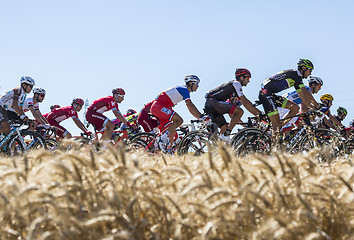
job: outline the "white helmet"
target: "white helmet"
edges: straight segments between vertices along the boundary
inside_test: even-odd
[[[323,82],[321,78],[316,76],[310,75],[308,78],[308,82],[309,84],[313,83],[315,84],[319,84],[323,85]]]
[[[34,94],[46,94],[46,91],[42,88],[34,88],[33,91]]]
[[[200,79],[195,75],[186,75],[184,80],[185,82],[186,83],[191,82],[195,82],[200,83]]]
[[[349,125],[352,127],[354,127],[354,118],[350,121]]]
[[[26,84],[34,86],[35,84],[34,78],[33,80],[32,78],[28,76],[24,76],[22,77],[21,77],[20,81],[21,85],[22,83],[26,83]]]

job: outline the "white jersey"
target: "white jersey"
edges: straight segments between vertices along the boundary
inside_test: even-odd
[[[26,98],[23,103],[22,107],[24,112],[25,112],[29,111],[29,107],[32,107],[30,106],[34,107],[34,110],[39,110],[39,102],[38,102],[35,104],[33,104],[33,97],[31,98]],[[11,109],[7,109],[14,112],[16,111],[12,108],[9,108]]]
[[[23,90],[22,88],[14,88],[13,90],[9,91],[0,97],[0,106],[1,106],[6,109],[12,109],[13,107],[13,100],[14,96],[18,96],[18,100],[17,104],[19,105],[23,105],[24,101],[26,98],[26,94]]]

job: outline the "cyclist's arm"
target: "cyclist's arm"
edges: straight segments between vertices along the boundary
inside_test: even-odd
[[[305,102],[306,107],[310,107],[313,106],[318,107],[319,105],[312,95],[306,88],[305,86],[304,86],[300,88],[300,91],[298,91],[299,95],[303,102],[304,104]]]
[[[329,112],[328,116],[331,121],[336,125],[342,128],[344,128],[344,127],[341,122],[330,113]],[[331,128],[335,129],[334,126],[331,126]]]
[[[253,104],[243,95],[240,97],[239,98],[243,106],[251,113],[255,116],[259,116],[259,114],[261,111],[253,106]]]
[[[201,116],[202,115],[196,107],[192,102],[190,99],[185,101],[188,109],[191,114],[196,118],[199,119]]]
[[[33,105],[32,107],[31,105],[29,108],[32,114],[37,121],[42,124],[46,124],[50,125],[49,124],[45,118],[44,118],[39,109],[34,109]]]
[[[16,95],[15,94],[13,98],[13,102],[12,106],[13,105],[12,107],[18,115],[18,116],[22,117],[20,116],[25,116],[25,114],[22,108],[23,107],[17,104],[18,102],[18,96]]]
[[[130,124],[128,122],[122,115],[118,110],[114,109],[115,110],[112,110],[117,119],[120,120],[120,121],[128,126],[130,126]]]
[[[73,120],[78,127],[80,129],[84,132],[87,132],[87,130],[83,123],[79,120],[81,119],[75,118],[73,118]]]

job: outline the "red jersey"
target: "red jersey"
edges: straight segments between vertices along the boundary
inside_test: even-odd
[[[115,110],[119,111],[118,105],[115,101],[113,97],[114,96],[106,96],[108,97],[103,97],[99,99],[94,101],[90,107],[88,109],[102,114],[102,113],[107,111],[117,109]]]
[[[77,113],[73,108],[72,106],[68,106],[64,107],[53,109],[53,111],[44,115],[45,118],[47,119],[51,119],[59,123],[60,122],[69,118],[70,117],[74,118],[78,118],[78,114]]]

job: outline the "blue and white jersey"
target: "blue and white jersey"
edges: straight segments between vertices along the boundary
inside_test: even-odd
[[[298,105],[302,103],[302,100],[299,95],[297,91],[292,91],[294,92],[287,93],[282,96],[292,101]],[[306,86],[305,86],[308,91],[311,92],[311,91],[310,87]]]

